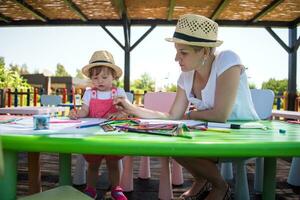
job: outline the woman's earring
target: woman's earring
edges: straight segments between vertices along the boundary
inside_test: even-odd
[[[202,67],[205,63],[206,61],[206,58],[204,58],[202,62]]]

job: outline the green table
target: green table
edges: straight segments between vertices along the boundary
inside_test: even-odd
[[[0,179],[0,189],[1,199],[11,200],[16,198],[17,153],[22,151],[29,152],[56,152],[60,153],[60,184],[71,184],[71,174],[70,167],[71,153],[80,153],[118,155],[146,156],[180,156],[203,157],[235,157],[239,158],[252,157],[265,157],[264,174],[264,182],[263,199],[275,199],[275,187],[276,157],[285,157],[300,156],[300,126],[298,125],[275,121],[262,121],[270,130],[246,129],[233,130],[229,133],[225,133],[205,131],[196,132],[194,139],[189,139],[178,137],[174,137],[150,135],[135,133],[122,133],[111,135],[91,135],[102,131],[97,127],[86,128],[76,130],[76,134],[80,134],[82,137],[68,135],[75,131],[65,130],[56,131],[50,130],[45,134],[38,135],[38,131],[31,135],[17,135],[9,133],[0,133],[4,150],[5,168],[5,176]],[[286,133],[279,133],[279,129],[285,129]]]

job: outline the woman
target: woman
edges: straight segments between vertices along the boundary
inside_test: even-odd
[[[258,120],[252,101],[244,66],[242,65],[238,55],[231,51],[215,52],[215,47],[220,46],[222,41],[217,40],[218,24],[211,20],[203,16],[191,14],[187,14],[179,18],[173,38],[165,39],[170,42],[174,42],[177,53],[175,59],[180,65],[182,72],[178,80],[176,96],[175,100],[169,113],[163,113],[138,107],[130,103],[121,97],[114,100],[118,110],[143,118],[192,119],[220,122],[224,122],[229,119],[232,120]],[[230,190],[229,186],[221,176],[216,165],[217,159],[207,159],[186,157],[174,158],[193,175],[196,180],[190,189],[180,196],[183,199],[202,199],[207,195],[206,199],[215,200],[230,199]],[[197,109],[185,113],[191,103]]]

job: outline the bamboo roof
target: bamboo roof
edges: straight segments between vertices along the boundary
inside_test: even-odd
[[[222,26],[251,26],[290,27],[297,26],[300,20],[300,0],[0,0],[0,26],[15,26],[72,25],[122,25],[125,19],[132,25],[171,25],[175,24],[180,15],[188,13],[200,14],[216,20]]]

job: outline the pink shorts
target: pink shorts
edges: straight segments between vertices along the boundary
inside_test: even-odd
[[[108,160],[119,160],[123,158],[123,156],[113,156],[99,155],[87,154],[82,155],[84,156],[85,160],[89,163],[99,163],[103,160],[102,159],[106,158],[104,159]]]

